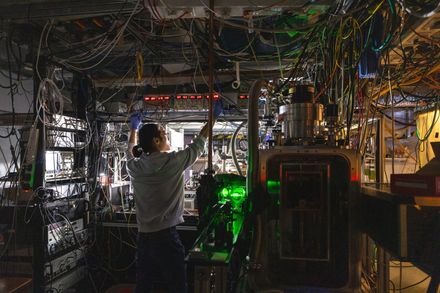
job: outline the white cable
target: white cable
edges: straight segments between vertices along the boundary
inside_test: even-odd
[[[102,63],[108,56],[112,51],[121,38],[126,28],[130,22],[138,7],[140,2],[140,0],[138,0],[133,10],[128,19],[118,33],[113,41],[109,43],[108,47],[110,47],[110,48],[98,62],[93,65],[85,67],[78,67],[61,60],[60,62],[66,66],[70,68],[74,69],[78,71],[83,71],[92,69],[96,67]],[[98,55],[98,56],[102,54],[101,50]]]
[[[436,7],[432,11],[422,14],[417,13],[413,11],[405,5],[405,1],[403,0],[398,0],[398,2],[407,13],[409,13],[409,14],[419,18],[428,18],[440,11],[440,0],[438,3]]]
[[[37,53],[35,69],[39,79],[40,80],[42,79],[40,74],[39,71],[39,61],[41,50],[42,42],[44,33],[48,24],[50,23],[49,19],[44,26],[42,32],[41,31],[40,38]]]
[[[56,114],[61,115],[63,114],[64,102],[65,97],[57,86],[54,81],[48,78],[43,78],[45,79],[41,80],[37,94],[36,113],[38,113],[42,109],[49,114]],[[48,111],[47,104],[51,102],[55,107],[55,100],[57,100],[59,104],[58,110],[56,112],[52,113]],[[42,123],[46,125],[49,124],[45,121],[41,120],[42,119],[40,115],[38,115]]]
[[[236,80],[232,82],[232,88],[235,89],[239,89],[241,84],[240,79],[240,67],[239,62],[235,62],[236,76]]]

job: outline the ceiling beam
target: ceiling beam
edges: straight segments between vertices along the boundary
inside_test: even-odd
[[[215,3],[214,13],[218,16],[223,18],[236,17],[242,17],[252,11],[257,16],[273,14],[273,11],[279,11],[280,9],[297,10],[301,10],[305,7],[313,7],[325,10],[335,1],[325,0],[316,0],[312,1],[304,0],[293,0],[275,1],[259,0],[236,0],[232,1],[228,0],[216,0]],[[153,16],[160,18],[170,19],[181,18],[207,18],[211,10],[209,7],[209,0],[162,0],[154,6],[149,5],[147,6]]]
[[[151,85],[152,86],[175,85],[192,84],[192,83],[199,84],[206,84],[209,76],[181,74],[183,75],[163,76],[151,76],[142,78],[139,82],[135,77],[128,77],[121,81],[120,78],[95,78],[93,82],[95,87],[100,88],[113,88],[143,86]],[[267,79],[272,79],[280,77],[280,70],[276,71],[258,71],[242,73],[242,80]],[[216,81],[222,83],[227,82],[231,82],[235,80],[235,72],[229,72],[227,73],[218,73],[215,75]]]
[[[44,20],[52,18],[67,20],[68,19],[74,19],[119,13],[130,13],[134,8],[134,4],[128,1],[114,0],[105,0],[75,1],[68,0],[60,1],[45,1],[41,0],[27,1],[4,1],[2,0],[0,6],[0,17],[4,19],[29,21],[30,20]]]
[[[164,122],[206,122],[207,118],[207,111],[172,111],[164,112],[162,117],[157,116],[157,111],[152,112],[150,111],[144,111],[144,115],[143,122],[155,122],[159,121]],[[112,113],[114,114],[109,115],[109,113],[99,113],[98,111],[97,116],[98,120],[104,122],[121,122],[126,123],[128,114]],[[225,114],[219,119],[222,121],[243,121],[247,120],[247,115],[246,111],[239,113],[231,113]]]
[[[402,51],[402,46],[407,49],[411,48],[415,51],[416,48],[421,44],[426,43],[436,47],[439,45],[435,42],[439,40],[440,34],[440,12],[428,18],[422,20],[418,19],[416,24],[412,25],[413,29],[407,29],[404,37],[401,41],[401,46],[395,46],[390,52],[390,57],[389,64],[398,65],[402,63],[402,57],[404,54]],[[435,40],[431,43],[430,39]],[[418,56],[410,56],[414,58]],[[382,64],[384,64],[384,60],[382,60]]]
[[[268,9],[272,7],[302,7],[306,4],[310,2],[316,5],[327,5],[332,4],[333,0],[317,0],[313,1],[301,0],[270,1],[264,0],[255,0],[251,1],[247,0],[236,0],[232,1],[228,0],[216,0],[215,5],[217,7],[245,6],[249,7],[260,8],[269,7]],[[159,4],[160,6],[175,7],[192,7],[203,6],[208,7],[209,3],[209,0],[162,0]],[[275,3],[272,5],[270,4]]]

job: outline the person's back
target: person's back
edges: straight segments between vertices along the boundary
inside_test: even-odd
[[[183,171],[194,163],[197,158],[203,151],[205,142],[205,138],[200,136],[184,150],[177,152],[168,153],[162,152],[154,152],[149,155],[143,153],[139,159],[133,159],[128,161],[127,166],[134,190],[137,214],[137,218],[140,232],[152,232],[177,225],[183,222],[183,200],[184,184]]]
[[[170,149],[169,142],[164,129],[155,124],[145,124],[139,131],[139,145],[135,147],[137,130],[141,120],[132,116],[129,143],[127,169],[133,186],[136,205],[136,215],[138,223],[137,256],[137,276],[136,293],[151,293],[153,282],[153,273],[158,269],[162,277],[166,282],[171,293],[186,293],[186,275],[184,263],[184,249],[175,226],[183,222],[183,210],[184,190],[183,171],[194,163],[203,151],[208,130],[207,124],[203,127],[198,137],[183,151],[167,153]]]

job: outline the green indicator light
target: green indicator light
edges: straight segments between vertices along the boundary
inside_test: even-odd
[[[36,167],[35,160],[32,164],[31,177],[29,183],[30,188],[33,188],[35,183],[35,169]]]
[[[279,193],[280,191],[280,181],[271,180],[267,180],[267,189],[269,193]]]

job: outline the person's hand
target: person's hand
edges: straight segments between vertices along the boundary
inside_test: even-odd
[[[142,114],[139,112],[135,113],[133,113],[130,117],[130,125],[131,129],[138,130],[140,123],[141,125],[142,119]]]
[[[214,102],[213,109],[213,115],[214,119],[217,119],[223,111],[223,103],[221,99],[219,98]]]

